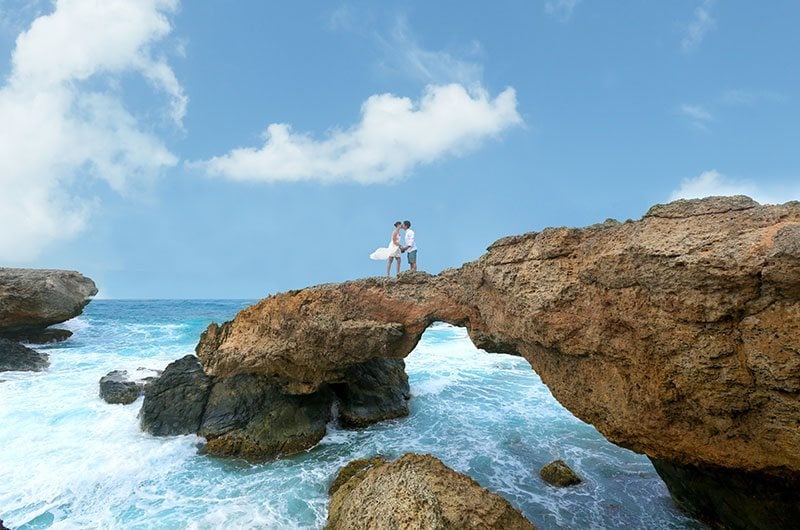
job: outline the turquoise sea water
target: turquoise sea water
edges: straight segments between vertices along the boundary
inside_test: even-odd
[[[98,379],[113,369],[162,368],[171,361],[193,351],[199,334],[210,322],[230,319],[247,301],[95,301],[87,306],[84,315],[66,324],[76,333],[68,342],[40,348],[51,354],[51,367],[43,373],[8,372],[0,374],[0,494],[0,516],[11,529],[68,528],[209,528],[321,528],[326,516],[326,488],[338,469],[352,459],[380,453],[394,458],[408,451],[431,453],[510,501],[540,528],[704,528],[674,509],[665,487],[646,458],[608,443],[594,428],[578,420],[557,403],[523,358],[486,353],[473,347],[464,330],[438,323],[428,330],[415,351],[406,359],[412,393],[411,416],[353,432],[332,427],[319,445],[304,454],[260,465],[196,455],[196,446],[202,441],[194,436],[155,438],[139,432],[137,418],[142,398],[129,406],[105,404],[98,396]],[[551,488],[538,478],[538,469],[556,458],[563,458],[586,480],[582,486],[565,489]]]

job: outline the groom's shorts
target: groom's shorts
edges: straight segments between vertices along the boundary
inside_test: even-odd
[[[407,257],[409,265],[410,264],[415,264],[417,261],[417,250],[407,252]]]

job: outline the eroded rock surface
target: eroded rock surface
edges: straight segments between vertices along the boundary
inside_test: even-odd
[[[338,399],[339,423],[346,427],[364,427],[384,420],[407,416],[409,412],[408,403],[410,392],[404,361],[400,359],[376,358],[348,369],[344,376],[348,383],[336,385],[334,389]]]
[[[338,487],[331,498],[326,530],[365,530],[398,529],[455,530],[478,529],[533,530],[533,525],[503,498],[486,490],[470,478],[449,468],[434,456],[409,453],[390,463],[373,462]]]
[[[761,206],[746,197],[697,199],[654,206],[639,222],[609,222],[581,229],[555,228],[498,240],[482,258],[434,276],[409,272],[396,279],[368,279],[314,287],[272,296],[240,312],[232,322],[208,327],[196,349],[207,372],[220,378],[250,372],[276,379],[288,393],[305,394],[344,380],[347,370],[374,357],[402,358],[412,351],[428,324],[440,320],[467,327],[474,344],[489,351],[517,354],[526,358],[555,396],[572,413],[597,427],[610,441],[675,465],[727,469],[794,481],[800,472],[800,203]]]
[[[142,429],[151,434],[160,436],[188,434],[193,434],[198,431],[211,387],[211,380],[204,372],[197,358],[191,354],[169,364],[158,379],[145,387],[145,397],[139,414]]]
[[[7,371],[41,371],[45,369],[49,366],[49,357],[46,353],[39,352],[10,340],[0,338],[0,372]]]
[[[224,378],[214,382],[200,427],[199,434],[208,440],[204,450],[208,454],[240,457],[255,461],[296,453],[313,446],[322,439],[326,431],[326,424],[331,418],[332,393],[326,389],[307,395],[296,396],[283,393],[278,385],[264,377],[250,374],[243,374],[229,378]]]
[[[35,337],[50,325],[60,323],[80,315],[84,307],[97,292],[97,288],[92,280],[74,271],[35,269],[0,268],[0,335],[11,337]],[[62,332],[50,333],[43,336],[45,342],[55,339],[62,339],[70,336]]]

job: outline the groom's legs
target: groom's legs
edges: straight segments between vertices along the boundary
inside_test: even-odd
[[[411,271],[416,271],[417,269],[417,250],[412,251],[407,253],[407,257],[410,267]]]

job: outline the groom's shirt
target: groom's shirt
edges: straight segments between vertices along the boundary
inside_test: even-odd
[[[409,228],[405,232],[405,242],[404,246],[407,247],[407,252],[409,252],[417,250],[415,239],[415,235],[413,230]]]

